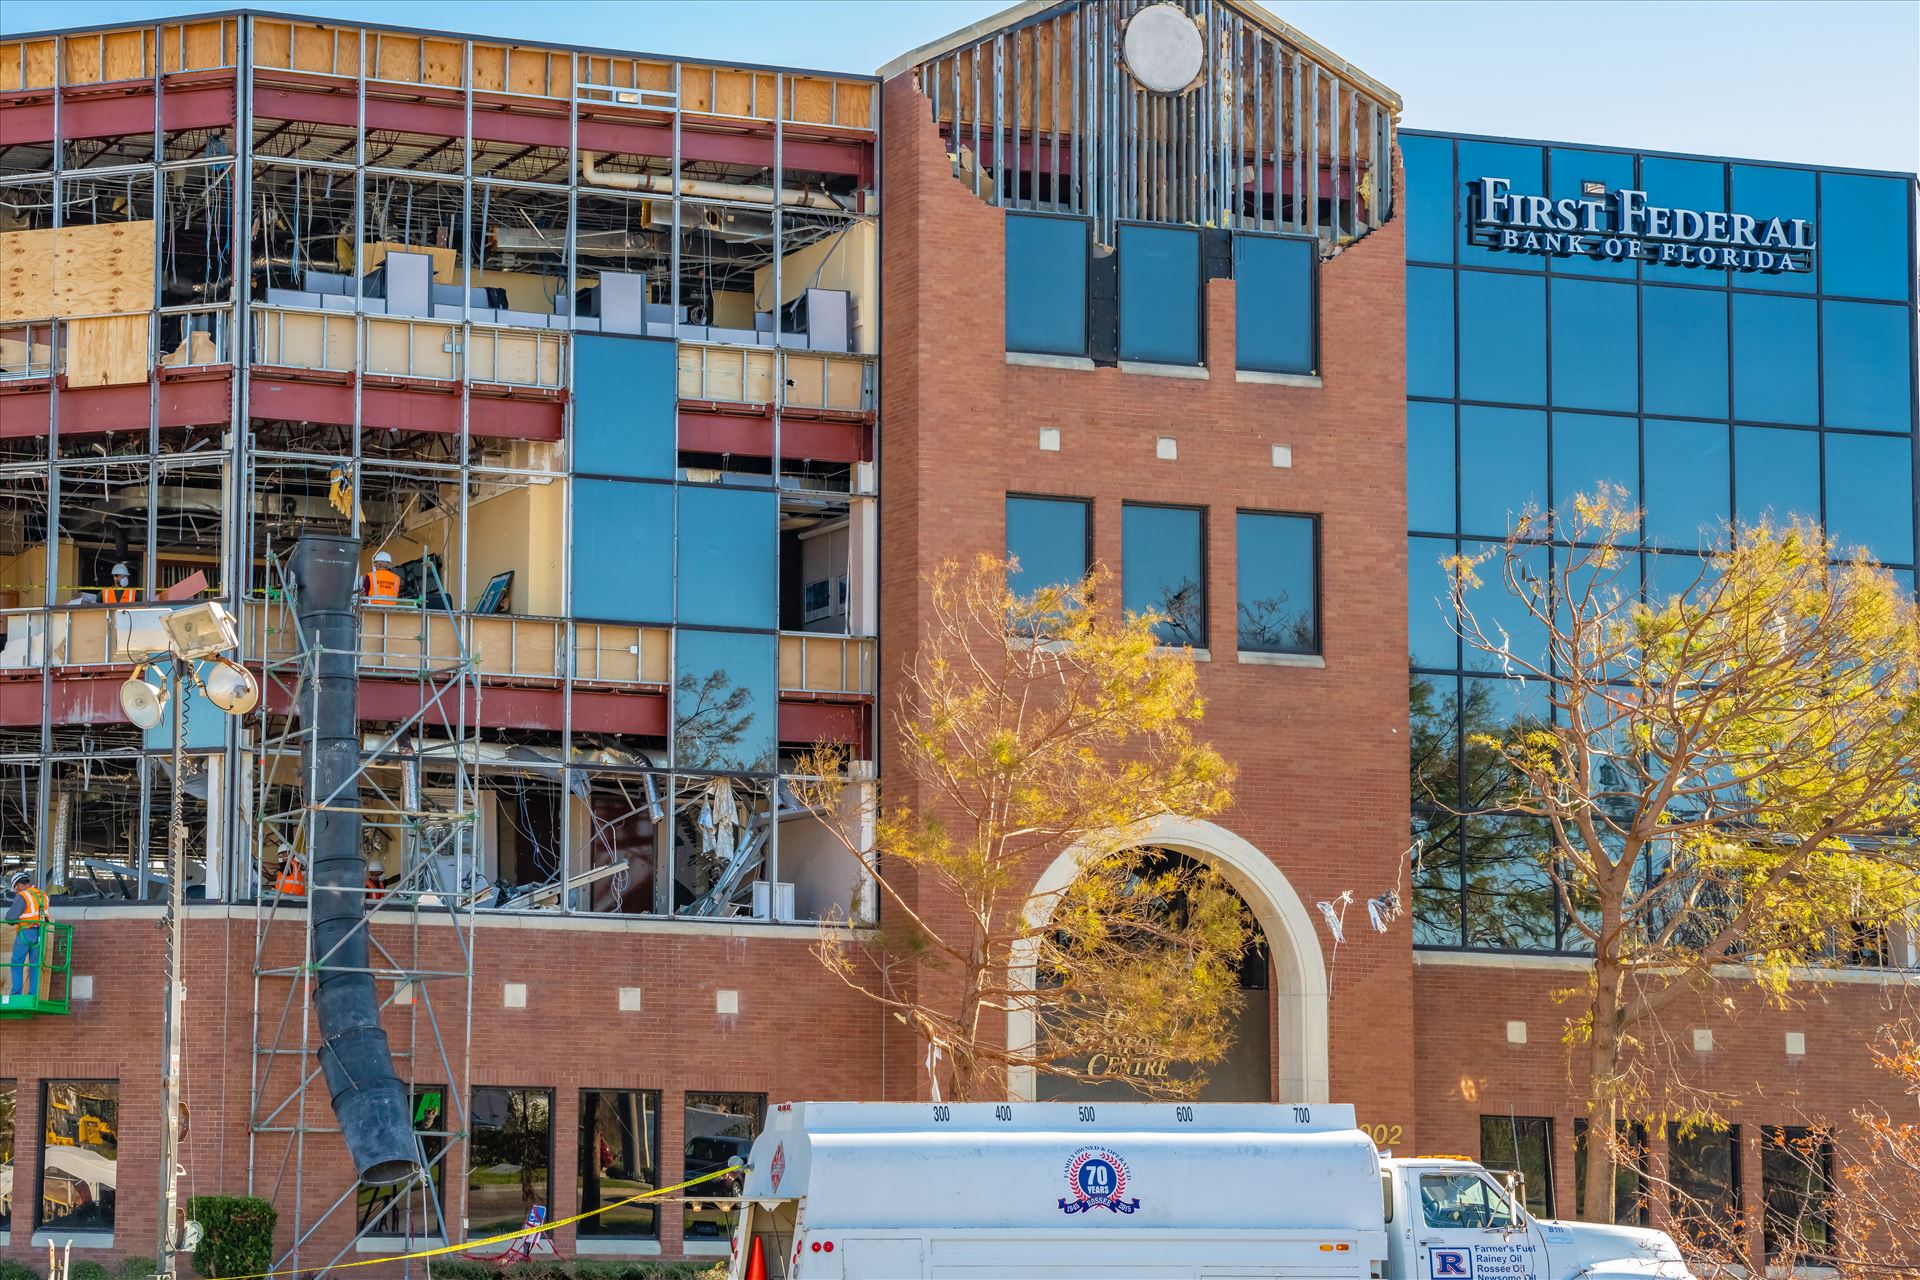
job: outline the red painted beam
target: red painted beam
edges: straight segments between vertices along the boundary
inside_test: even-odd
[[[778,707],[777,728],[780,743],[794,745],[810,745],[821,741],[846,744],[865,749],[866,731],[869,718],[867,705],[817,701],[791,702],[782,701]]]
[[[149,385],[144,383],[119,386],[63,389],[60,396],[60,434],[68,435],[147,429]],[[223,424],[231,421],[231,372],[161,381],[156,395],[161,427]],[[42,382],[41,389],[0,394],[0,439],[43,435],[47,430],[52,397]]]
[[[784,458],[853,463],[872,460],[874,429],[865,422],[784,417],[782,421],[781,451]]]
[[[349,383],[256,374],[251,381],[250,415],[254,417],[346,425],[353,423],[353,389]],[[456,389],[444,391],[366,384],[362,396],[362,424],[369,427],[392,426],[408,430],[456,434],[459,430],[460,400]],[[563,404],[555,399],[472,396],[469,403],[469,429],[473,434],[556,442],[562,435]]]

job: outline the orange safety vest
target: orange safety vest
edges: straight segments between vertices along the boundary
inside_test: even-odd
[[[362,578],[362,591],[365,603],[388,604],[398,604],[401,585],[399,575],[390,569],[376,568]]]
[[[304,869],[297,859],[289,858],[282,865],[276,877],[275,888],[276,892],[283,896],[296,897],[305,897],[307,892]]]
[[[49,899],[45,893],[37,888],[29,886],[16,890],[25,902],[25,910],[16,922],[19,928],[34,928],[50,919]]]
[[[138,602],[136,589],[129,587],[115,587],[107,587],[104,592],[104,601],[110,604]]]
[[[377,904],[383,899],[386,893],[383,881],[369,872],[365,878],[365,886],[368,891],[367,898],[369,904]]]

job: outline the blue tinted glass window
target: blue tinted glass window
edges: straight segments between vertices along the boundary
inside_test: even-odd
[[[1403,211],[1406,221],[1406,257],[1411,261],[1452,262],[1454,208],[1451,139],[1414,136],[1403,132],[1399,137],[1405,165]]]
[[[778,705],[775,681],[776,637],[770,634],[719,632],[682,628],[675,631],[674,746],[675,766],[684,769],[720,771],[770,771],[774,766]]]
[[[1734,430],[1735,499],[1737,519],[1743,524],[1752,524],[1764,519],[1781,524],[1796,516],[1820,519],[1820,438],[1815,432],[1790,429],[1740,426]]]
[[[1463,849],[1465,946],[1505,950],[1550,950],[1555,946],[1557,892],[1543,857],[1552,842],[1543,820],[1514,815],[1484,815],[1466,819]]]
[[[1838,547],[1849,549],[1862,545],[1878,560],[1892,564],[1914,563],[1912,457],[1910,440],[1829,433],[1825,438],[1826,458],[1825,482],[1828,532]]]
[[[1465,406],[1460,408],[1461,506],[1461,529],[1472,534],[1505,537],[1525,508],[1544,509],[1548,502],[1546,415],[1538,411]]]
[[[1409,528],[1447,533],[1455,529],[1455,465],[1454,406],[1412,401],[1407,405],[1407,491]]]
[[[1910,181],[1904,179],[1828,173],[1821,175],[1821,215],[1816,252],[1824,293],[1904,301],[1909,297],[1911,240],[1908,223]]]
[[[1635,289],[1631,284],[1557,278],[1551,285],[1553,402],[1559,406],[1632,412],[1638,408],[1638,339]]]
[[[1088,229],[1083,219],[1008,212],[1005,230],[1006,265],[1005,320],[1007,349],[1013,351],[1069,355],[1085,355],[1087,315]]]
[[[1703,213],[1726,210],[1725,165],[1709,162],[1643,156],[1641,188],[1646,191],[1648,206],[1690,210]],[[1650,258],[1644,265],[1643,279],[1708,284],[1723,284],[1728,276],[1724,269],[1661,264]]]
[[[1746,421],[1816,424],[1819,410],[1816,375],[1817,323],[1814,301],[1736,293],[1732,297],[1734,393],[1734,416]]]
[[[1200,236],[1196,230],[1128,225],[1119,228],[1119,357],[1124,360],[1185,365],[1200,364]]]
[[[1239,512],[1236,519],[1238,648],[1243,651],[1313,654],[1320,650],[1317,586],[1316,520],[1308,516]]]
[[[1206,647],[1206,606],[1203,544],[1204,516],[1199,509],[1127,504],[1123,506],[1123,560],[1122,583],[1123,608],[1130,613],[1158,613],[1162,618],[1155,630],[1164,645]]]
[[[1896,305],[1829,301],[1822,304],[1823,389],[1826,425],[1905,433],[1911,428],[1911,383],[1913,350],[1908,308]]]
[[[1453,626],[1453,612],[1449,599],[1449,578],[1441,563],[1455,554],[1455,543],[1447,539],[1414,537],[1409,539],[1408,570],[1409,657],[1412,665],[1452,670],[1458,667],[1458,638]]]
[[[1644,412],[1691,417],[1725,417],[1728,413],[1728,300],[1722,292],[1646,285],[1642,287]]]
[[[674,491],[672,485],[577,479],[572,482],[572,559],[571,563],[572,615],[589,619],[666,623],[672,620]],[[614,546],[620,549],[619,556],[607,553]]]
[[[1315,267],[1317,240],[1238,234],[1234,238],[1236,297],[1236,366],[1246,370],[1308,374],[1315,370]]]
[[[573,380],[574,420],[573,424],[574,470],[591,474],[671,479],[675,473],[677,440],[677,344],[669,340],[614,337],[585,333],[576,335]]]
[[[1543,669],[1548,647],[1547,626],[1527,605],[1530,598],[1546,608],[1551,602],[1545,594],[1548,563],[1548,548],[1528,545],[1512,549],[1512,568],[1516,581],[1512,587],[1507,580],[1509,549],[1506,543],[1463,542],[1463,554],[1472,556],[1490,553],[1476,571],[1482,585],[1466,591],[1463,602],[1471,620],[1463,620],[1462,656],[1466,670],[1507,671],[1515,660]]]
[[[1499,250],[1467,242],[1471,220],[1478,216],[1477,195],[1481,178],[1504,178],[1511,181],[1510,192],[1515,195],[1544,195],[1544,161],[1541,148],[1511,144],[1463,141],[1457,143],[1456,185],[1460,218],[1459,261],[1463,264],[1490,265],[1529,270],[1543,270],[1544,259],[1540,256]]]
[[[1460,272],[1459,337],[1460,394],[1462,398],[1524,404],[1544,404],[1546,395],[1545,280],[1490,272]]]
[[[1412,936],[1415,947],[1461,947],[1460,894],[1459,821],[1429,813],[1416,815],[1414,833],[1421,843],[1412,876],[1413,903]],[[1439,803],[1454,804],[1451,799]]]
[[[1815,174],[1812,170],[1734,165],[1729,168],[1732,187],[1732,212],[1752,216],[1763,230],[1771,219],[1804,219],[1811,223],[1815,220]],[[1813,273],[1741,271],[1732,276],[1738,287],[1780,292],[1813,292]]]
[[[1604,482],[1624,488],[1629,506],[1639,502],[1639,455],[1638,424],[1637,419],[1587,414],[1556,413],[1552,419],[1553,507],[1557,513],[1572,514],[1574,495],[1595,496]]]
[[[1499,753],[1490,747],[1469,741],[1478,734],[1504,738],[1514,729],[1546,724],[1552,712],[1544,684],[1538,680],[1499,677],[1462,680],[1463,802],[1469,807],[1492,807],[1509,801],[1522,785]]]
[[[1562,148],[1549,151],[1550,187],[1548,194],[1555,199],[1583,199],[1582,183],[1601,182],[1610,191],[1635,188],[1634,158],[1631,154]],[[1635,275],[1635,263],[1632,259],[1611,260],[1586,253],[1553,258],[1551,268],[1554,273],[1629,278]],[[1590,237],[1590,244],[1605,240],[1601,237]]]
[[[1451,397],[1454,393],[1454,345],[1453,272],[1447,269],[1412,267],[1407,268],[1407,315],[1406,332],[1408,393],[1413,395]]]
[[[1646,541],[1651,545],[1688,550],[1724,544],[1724,526],[1729,517],[1730,466],[1728,429],[1725,425],[1651,420],[1644,423],[1644,500]]]
[[[678,544],[678,621],[684,624],[774,629],[777,624],[776,494],[743,490],[682,486],[679,493]],[[608,542],[597,550],[603,557],[608,555],[619,542]]]
[[[1071,585],[1085,576],[1088,566],[1090,503],[1081,499],[1008,496],[1006,500],[1006,541],[1008,558],[1018,563],[1009,575],[1009,588],[1023,597],[1045,587]]]

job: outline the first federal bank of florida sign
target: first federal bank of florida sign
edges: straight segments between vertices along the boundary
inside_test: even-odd
[[[1485,247],[1519,253],[1555,256],[1582,255],[1604,260],[1633,261],[1775,273],[1809,271],[1815,242],[1811,223],[1803,219],[1759,218],[1748,214],[1661,207],[1650,204],[1645,191],[1627,189],[1609,190],[1601,183],[1583,182],[1581,197],[1556,198],[1512,193],[1509,179],[1484,176],[1469,184],[1470,240]]]

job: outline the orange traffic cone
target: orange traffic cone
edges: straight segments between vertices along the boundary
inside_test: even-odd
[[[743,1280],[767,1280],[767,1275],[760,1236],[756,1235],[751,1238],[747,1262]]]

